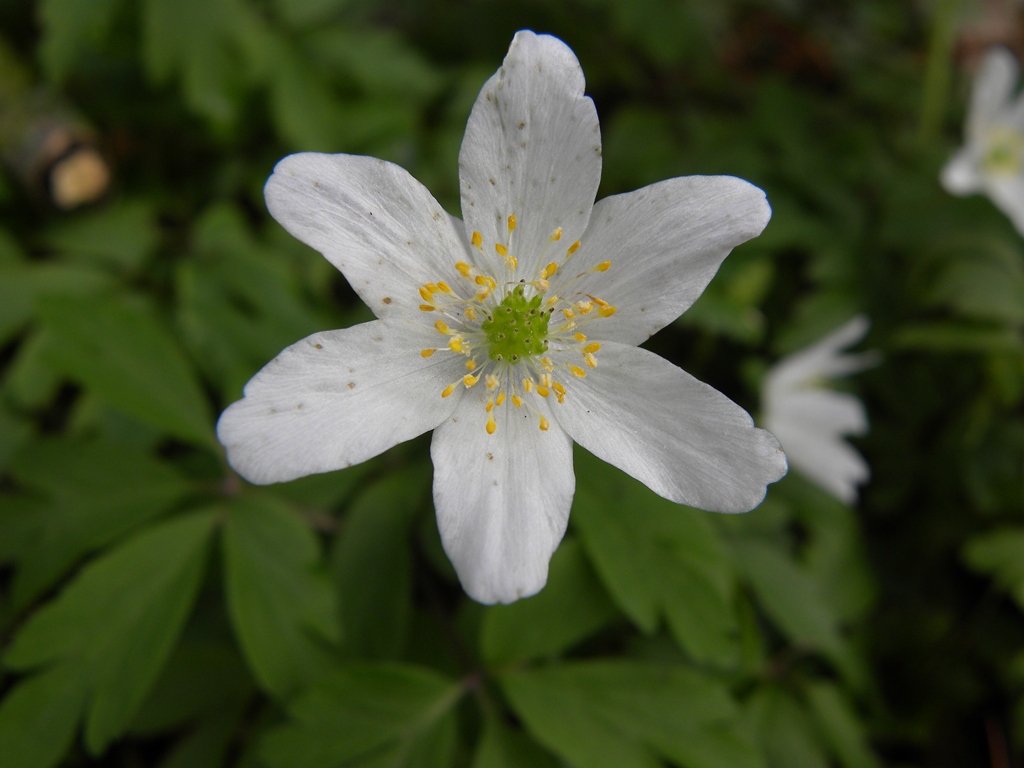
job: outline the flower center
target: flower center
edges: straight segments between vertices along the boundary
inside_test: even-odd
[[[542,355],[548,350],[548,323],[551,312],[541,309],[543,294],[535,294],[530,298],[526,298],[524,286],[520,284],[507,294],[494,310],[493,315],[481,323],[481,328],[485,334],[489,346],[488,355],[491,360],[515,363],[523,358]]]
[[[486,431],[491,435],[498,429],[493,412],[508,401],[514,408],[530,408],[538,418],[541,431],[550,427],[535,398],[548,399],[553,392],[556,403],[562,404],[569,391],[564,382],[585,378],[589,369],[596,368],[600,343],[589,341],[581,329],[591,321],[612,316],[617,307],[577,287],[578,282],[610,268],[611,262],[604,262],[575,276],[567,275],[563,268],[582,243],[577,241],[567,248],[561,263],[550,261],[529,280],[515,277],[520,264],[512,249],[517,217],[509,215],[506,242],[493,245],[503,262],[501,281],[460,260],[454,267],[460,277],[453,287],[444,281],[420,286],[421,310],[438,317],[433,326],[445,340],[444,345],[421,350],[421,356],[428,359],[436,353],[452,353],[464,356],[467,374],[441,391],[441,397],[449,397],[460,385],[470,389],[484,382],[482,400],[487,414]],[[536,262],[545,263],[548,249],[561,238],[562,229],[556,228]],[[477,251],[484,255],[481,233],[472,232],[471,243]]]
[[[990,132],[982,162],[985,171],[993,175],[1008,176],[1016,175],[1020,171],[1024,154],[1024,133],[1003,127],[997,127]]]

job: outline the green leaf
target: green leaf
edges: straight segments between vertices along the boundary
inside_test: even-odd
[[[156,247],[159,235],[155,212],[151,204],[140,200],[129,200],[59,221],[42,234],[42,242],[58,251],[66,259],[112,267],[125,272],[134,272],[140,269]]]
[[[307,524],[289,507],[268,497],[252,496],[237,499],[231,504],[230,515],[224,528],[225,587],[231,621],[245,657],[261,686],[275,695],[284,696],[294,692],[303,683],[315,679],[329,659],[327,644],[340,641],[336,595],[323,570],[319,543]]]
[[[768,685],[758,688],[747,703],[749,714],[753,719],[770,768],[829,768],[830,763],[817,734],[817,730],[805,708],[795,697],[780,687]]]
[[[0,704],[0,768],[50,768],[58,763],[70,747],[79,723],[87,696],[88,684],[83,677],[86,670],[60,665],[19,683],[9,692]]]
[[[47,329],[56,337],[57,343],[47,346],[47,353],[52,363],[113,407],[174,437],[220,449],[213,434],[210,408],[191,367],[173,338],[169,335],[148,304],[136,297],[107,297],[101,298],[65,298],[59,301],[47,300],[41,306]]]
[[[349,0],[275,0],[274,4],[278,12],[288,24],[294,27],[303,27],[318,21],[331,14],[343,9],[349,4]]]
[[[511,729],[496,717],[487,717],[473,760],[473,768],[559,768],[559,761],[522,733]]]
[[[120,0],[92,0],[84,3],[77,0],[44,0],[39,4],[38,13],[44,33],[40,46],[40,57],[50,79],[57,82],[64,81],[82,62],[108,39],[117,13],[121,5]]]
[[[19,553],[12,597],[15,606],[24,606],[52,584],[83,556],[117,539],[146,522],[168,511],[195,487],[168,466],[138,450],[103,441],[66,438],[38,441],[27,446],[11,461],[11,473],[24,487],[33,489],[44,499],[29,522],[30,532]]]
[[[59,675],[73,691],[81,684],[87,690],[85,740],[90,752],[97,755],[126,730],[173,648],[194,601],[205,567],[208,543],[215,518],[211,512],[186,515],[148,529],[85,567],[57,598],[34,614],[16,636],[3,659],[8,666],[25,671],[48,665],[47,675]],[[39,718],[48,717],[45,709],[36,714]],[[35,677],[20,685],[34,684]]]
[[[753,747],[741,737],[736,727],[737,711],[724,685],[687,667],[612,661],[572,663],[530,671],[505,673],[499,680],[515,711],[538,741],[568,762],[581,768],[652,768],[660,765],[658,756],[694,768],[752,768],[763,765]]]
[[[486,610],[481,630],[480,647],[483,660],[493,666],[516,661],[555,656],[608,625],[619,615],[601,586],[577,541],[570,539],[562,542],[552,558],[547,586],[538,594],[509,605],[493,606]]]
[[[880,768],[881,764],[868,745],[864,725],[851,708],[838,688],[828,683],[814,683],[808,685],[806,689],[811,711],[819,726],[825,739],[830,745],[844,768]]]
[[[1002,587],[1010,592],[1019,605],[1024,606],[1024,530],[1017,528],[1003,528],[973,538],[964,546],[963,557],[968,566],[977,571],[991,574]]]
[[[580,450],[576,452],[578,486],[571,519],[600,578],[619,607],[647,634],[656,630],[660,616],[664,616],[679,644],[696,659],[722,664],[734,663],[738,655],[736,611],[733,602],[735,576],[729,558],[706,513],[681,506],[659,497],[638,482]]]
[[[342,624],[345,628],[344,648],[348,654],[360,658],[397,658],[405,646],[412,606],[411,529],[428,496],[429,474],[418,470],[391,473],[362,493],[349,509],[332,555],[332,570],[339,588]]]
[[[452,709],[464,692],[463,687],[427,669],[388,663],[361,663],[329,671],[288,707],[289,723],[270,732],[262,741],[261,756],[270,768],[321,768],[326,765],[377,766],[394,768],[444,766],[451,761],[453,716]]]

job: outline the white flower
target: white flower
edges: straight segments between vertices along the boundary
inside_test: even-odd
[[[441,539],[467,593],[480,602],[508,602],[537,592],[545,584],[549,559],[565,530],[575,486],[571,441],[631,474],[668,499],[716,511],[739,512],[754,508],[787,467],[777,440],[725,396],[637,345],[678,316],[698,298],[732,247],[760,233],[771,215],[762,190],[733,177],[680,177],[594,203],[602,166],[599,126],[593,102],[584,95],[584,75],[572,51],[556,38],[519,32],[500,70],[484,85],[470,116],[459,158],[463,222],[448,215],[423,186],[397,165],[369,157],[305,153],[283,158],[265,187],[268,208],[289,232],[326,255],[379,318],[351,328],[315,334],[287,348],[247,383],[244,399],[227,408],[217,429],[233,468],[254,483],[271,483],[350,466],[433,428],[434,498]]]
[[[861,340],[868,330],[869,322],[865,316],[857,316],[810,347],[786,357],[774,365],[766,375],[762,389],[765,424],[780,440],[793,467],[842,501],[853,504],[857,497],[857,486],[870,478],[870,471],[866,461],[843,439],[843,435],[859,435],[867,433],[868,423],[863,404],[852,394],[833,391],[824,386],[829,379],[858,371],[875,364],[878,358],[874,353],[840,354],[841,350]]]
[[[997,46],[987,53],[975,77],[966,122],[966,143],[945,166],[941,175],[941,183],[951,194],[962,195],[983,192],[1009,217],[1019,232],[1024,235],[1024,95],[1015,95],[1019,68],[1016,58],[1006,49]]]

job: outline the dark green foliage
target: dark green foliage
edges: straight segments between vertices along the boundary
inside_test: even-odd
[[[459,2],[448,0],[16,0],[0,4],[0,32],[40,79],[91,119],[115,170],[114,192],[103,203],[68,215],[42,208],[12,178],[0,182],[0,768],[151,765],[163,768],[831,768],[993,768],[1024,757],[1024,240],[986,198],[951,198],[937,184],[940,167],[959,142],[970,76],[950,57],[959,11],[977,3],[610,0]],[[867,405],[872,432],[854,441],[874,473],[855,507],[838,502],[792,471],[751,515],[721,516],[674,505],[579,449],[570,531],[553,557],[547,588],[515,605],[482,607],[466,599],[444,555],[432,515],[427,439],[415,440],[361,466],[268,488],[252,488],[230,470],[215,436],[216,416],[277,352],[312,332],[364,322],[371,317],[333,267],[268,217],[261,188],[277,160],[294,150],[370,154],[403,164],[457,215],[459,146],[470,106],[519,27],[559,34],[578,54],[603,125],[603,197],[681,174],[734,174],[765,188],[774,215],[763,235],[734,251],[693,309],[646,344],[756,413],[767,367],[861,312],[873,322],[863,349],[879,349],[882,363],[836,386],[858,394]]]

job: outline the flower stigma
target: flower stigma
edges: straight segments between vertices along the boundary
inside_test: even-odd
[[[1002,176],[1014,176],[1020,172],[1024,158],[1024,132],[1011,129],[1004,126],[999,126],[990,130],[982,162],[983,169],[990,174]]]
[[[555,228],[536,263],[541,266],[532,276],[517,278],[520,259],[514,254],[512,239],[518,223],[515,214],[508,216],[506,241],[493,246],[502,263],[501,279],[485,273],[475,264],[459,261],[453,264],[458,277],[453,287],[446,282],[427,283],[419,288],[420,309],[437,317],[433,327],[443,337],[443,343],[419,352],[424,359],[440,352],[465,356],[467,374],[441,391],[441,398],[448,398],[461,385],[468,389],[483,383],[481,397],[487,417],[485,428],[489,435],[498,430],[494,411],[507,403],[511,408],[532,410],[541,431],[547,431],[551,424],[538,408],[538,397],[562,404],[571,392],[567,382],[586,377],[588,371],[597,367],[600,343],[590,342],[581,329],[594,320],[612,316],[617,308],[576,285],[591,275],[607,271],[612,266],[609,260],[576,275],[566,272],[565,265],[582,244],[578,240],[566,248],[561,261],[547,260],[549,248],[562,239],[562,228]],[[481,255],[480,264],[486,263],[482,233],[473,231],[469,242]]]

